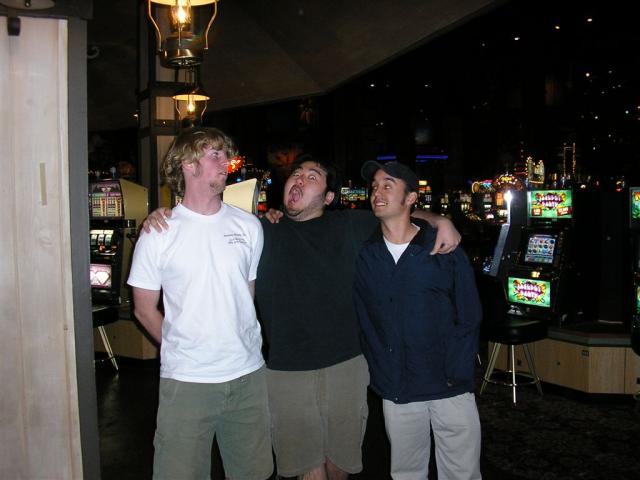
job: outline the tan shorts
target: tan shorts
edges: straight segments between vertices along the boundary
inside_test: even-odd
[[[272,439],[279,476],[292,477],[303,474],[324,464],[327,458],[341,470],[350,473],[359,473],[362,469],[361,449],[368,417],[367,394],[369,375],[366,359],[361,355],[352,359],[324,369],[305,371],[289,371],[267,370],[267,380],[272,427]]]

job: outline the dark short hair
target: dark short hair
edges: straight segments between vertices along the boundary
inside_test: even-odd
[[[364,163],[361,168],[361,175],[364,180],[371,184],[375,175],[378,170],[382,170],[389,175],[393,177],[405,181],[407,193],[412,192],[417,192],[418,190],[419,183],[417,175],[407,166],[401,163],[395,161],[386,163],[381,163],[371,160]]]
[[[324,172],[326,176],[326,181],[327,187],[325,193],[330,192],[334,192],[334,198],[329,206],[335,206],[339,202],[341,185],[338,171],[334,163],[327,157],[323,155],[307,153],[299,154],[292,164],[292,172],[299,167],[303,163],[308,162],[312,162],[319,166]]]

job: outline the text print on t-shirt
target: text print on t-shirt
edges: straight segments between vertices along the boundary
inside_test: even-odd
[[[236,244],[241,244],[246,245],[247,243],[244,233],[231,233],[229,234],[225,234],[224,237],[227,238],[227,242],[231,245]]]

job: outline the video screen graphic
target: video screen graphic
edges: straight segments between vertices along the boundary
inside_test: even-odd
[[[358,202],[358,201],[362,202],[366,201],[367,196],[367,192],[365,188],[357,188],[341,187],[341,195],[342,201],[353,202]]]
[[[630,188],[630,199],[631,203],[630,207],[631,221],[640,221],[640,188]]]
[[[526,253],[525,251],[524,261],[528,263],[549,264],[549,265],[553,263],[557,240],[556,236],[547,234],[533,234],[528,238]]]
[[[90,283],[92,288],[111,289],[112,285],[112,274],[111,265],[103,264],[90,264]]]
[[[123,198],[120,183],[117,181],[105,181],[90,184],[90,213],[92,217],[105,218],[122,218],[124,214],[123,209]]]
[[[537,190],[527,192],[528,206],[528,217],[532,219],[568,219],[572,218],[572,194],[571,190]]]
[[[533,279],[526,279],[514,277],[508,277],[507,294],[510,302],[539,307],[551,308],[551,285],[549,281]]]

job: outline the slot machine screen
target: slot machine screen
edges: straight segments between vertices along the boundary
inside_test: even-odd
[[[365,201],[367,196],[367,192],[365,188],[355,188],[341,187],[341,195],[344,201],[352,202]]]
[[[514,277],[508,277],[507,294],[510,302],[531,306],[547,308],[551,308],[551,285],[549,281]]]
[[[90,184],[90,213],[92,217],[103,218],[123,218],[124,214],[123,207],[123,200],[120,181],[104,181]]]
[[[557,235],[552,234],[532,233],[528,238],[526,248],[524,255],[524,263],[549,265],[553,264],[554,256],[556,252]]]
[[[96,264],[92,263],[90,266],[90,283],[92,288],[107,289],[112,289],[112,269],[111,265],[105,264]]]
[[[548,220],[571,219],[573,207],[571,190],[535,190],[527,192],[527,214],[529,219],[541,219]]]
[[[640,224],[640,187],[632,187],[629,189],[630,193],[630,224],[631,228],[637,228]]]
[[[640,286],[636,286],[636,314],[640,314]]]

